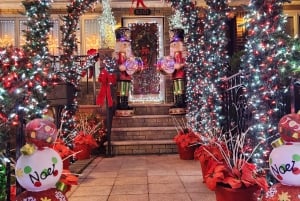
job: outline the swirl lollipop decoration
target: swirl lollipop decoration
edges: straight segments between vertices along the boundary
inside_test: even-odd
[[[158,62],[157,68],[158,66],[158,71],[159,71],[163,74],[172,74],[175,70],[175,62],[173,58],[169,56],[168,56],[161,58]]]
[[[137,59],[133,57],[128,58],[125,62],[125,65],[126,71],[128,75],[132,75],[136,72],[140,70],[142,68],[141,66],[141,62]]]

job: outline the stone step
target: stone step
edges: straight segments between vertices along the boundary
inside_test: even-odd
[[[111,153],[113,155],[129,155],[148,154],[171,154],[178,153],[177,148],[177,146],[173,140],[126,140],[124,141],[112,141],[111,144],[112,148]],[[105,145],[107,146],[107,142]]]
[[[134,115],[130,117],[114,117],[111,133],[111,151],[113,155],[138,154],[163,154],[178,153],[177,146],[173,140],[174,137],[177,133],[176,126],[185,124],[186,120],[185,115],[169,115],[169,108],[173,105],[169,104],[129,104],[135,109]]]
[[[127,117],[114,117],[112,127],[115,128],[119,128],[126,127],[124,128],[133,127],[147,127],[145,126],[152,127],[169,127],[171,126],[176,127],[176,125],[185,123],[185,116],[183,115],[176,116],[164,115],[133,115],[135,116]]]
[[[175,127],[137,127],[119,128],[115,128],[113,127],[111,131],[111,139],[112,141],[133,140],[165,140],[165,139],[169,140],[173,139],[177,132]]]
[[[147,104],[149,103],[143,104],[132,103],[128,105],[132,106],[134,109],[134,114],[137,115],[168,115],[169,113],[169,108],[173,105],[171,104]]]
[[[104,107],[98,106],[100,105],[87,104],[85,105],[79,105],[78,108],[78,113],[81,114],[91,115],[94,114],[99,114],[103,116],[106,114],[106,108]]]
[[[174,137],[177,133],[176,126],[185,124],[186,120],[184,115],[169,115],[169,109],[172,104],[129,104],[134,107],[135,113],[133,116],[127,117],[113,117],[111,133],[110,140],[111,138],[111,150],[107,146],[108,142],[105,143],[107,155],[116,155],[145,154],[170,154],[177,153],[177,146],[173,140]],[[95,105],[79,105],[79,113],[91,114],[96,113],[106,118],[106,108]],[[109,149],[112,153],[107,153]]]

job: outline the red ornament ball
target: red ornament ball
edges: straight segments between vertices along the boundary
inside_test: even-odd
[[[49,147],[56,140],[57,136],[57,129],[55,124],[51,121],[47,119],[44,119],[38,118],[33,120],[26,124],[25,132],[26,138],[26,142],[35,144],[38,148]]]
[[[288,114],[282,117],[279,122],[278,126],[280,135],[282,139],[286,142],[300,142],[300,114],[294,113],[292,114]]]

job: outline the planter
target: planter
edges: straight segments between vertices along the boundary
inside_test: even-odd
[[[67,159],[63,159],[63,169],[69,169],[70,164],[70,160],[68,157]]]
[[[246,188],[233,189],[231,188],[221,186],[217,186],[216,191],[215,189],[216,201],[257,201],[258,197],[259,187],[257,186],[253,186]]]
[[[78,152],[80,153],[76,153],[75,158],[76,156],[76,159],[80,160],[89,159],[91,156],[91,150],[89,146],[85,144],[76,144],[74,148],[74,152]]]
[[[14,184],[10,186],[10,200],[16,200],[16,185]]]
[[[208,161],[206,160],[204,161],[200,161],[200,165],[202,173],[203,183],[205,183],[205,175],[207,174],[208,168]]]
[[[178,151],[180,159],[185,160],[193,160],[194,158],[194,154],[195,148],[193,147],[189,147],[183,148],[178,145],[177,144],[178,150]]]

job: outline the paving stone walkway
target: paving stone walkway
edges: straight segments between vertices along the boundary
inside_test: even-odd
[[[68,194],[69,201],[215,201],[215,195],[213,191],[208,190],[202,180],[200,165],[198,161],[190,160],[181,160],[177,154],[169,155],[148,155],[126,156],[117,156],[109,158],[102,157],[98,157],[83,161],[74,163],[70,168],[73,172],[77,168],[76,172],[82,172],[79,178],[79,185],[73,186],[71,191]]]

